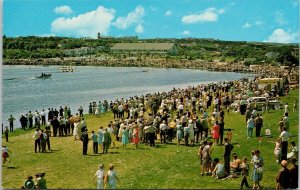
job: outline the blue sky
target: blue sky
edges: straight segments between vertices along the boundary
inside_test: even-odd
[[[211,38],[223,40],[244,41],[274,42],[285,43],[299,43],[299,0],[97,0],[3,0],[3,34],[10,37],[35,35],[33,36],[56,36],[79,37],[87,37],[96,38],[98,32],[105,36],[133,36],[137,35],[140,38],[183,38],[187,37],[206,38]]]

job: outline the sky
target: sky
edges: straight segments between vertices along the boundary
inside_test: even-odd
[[[85,37],[96,38],[99,31],[101,36],[113,36],[117,37],[128,36],[137,36],[141,39],[154,38],[210,38],[229,41],[245,41],[266,42],[289,43],[299,43],[299,0],[3,0],[3,34],[9,37],[26,36],[49,36],[72,37],[78,38]]]

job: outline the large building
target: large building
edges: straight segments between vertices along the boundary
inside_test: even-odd
[[[173,55],[177,53],[177,49],[174,43],[146,43],[140,42],[142,43],[118,43],[116,44],[111,48],[112,52],[117,53],[137,53],[139,52],[143,54],[145,53],[154,54],[169,54]]]

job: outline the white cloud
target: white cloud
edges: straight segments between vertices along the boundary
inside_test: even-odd
[[[249,23],[247,22],[246,22],[243,26],[242,24],[242,28],[249,28],[253,26]]]
[[[71,8],[69,6],[65,5],[64,6],[56,7],[54,10],[55,13],[58,14],[71,14],[73,12]]]
[[[173,11],[169,10],[165,12],[165,16],[169,16],[173,13],[171,12]]]
[[[132,25],[136,24],[140,24],[142,22],[142,18],[144,15],[145,10],[144,9],[142,6],[138,6],[133,12],[127,13],[129,14],[125,17],[118,17],[114,23],[113,21],[113,25],[119,29],[126,29],[130,27]]]
[[[181,33],[186,36],[190,35],[190,31],[186,30]]]
[[[275,14],[275,19],[276,23],[277,23],[281,26],[287,24],[288,24],[288,22],[285,17],[283,11],[279,10],[281,11],[276,11]]]
[[[185,24],[191,24],[199,22],[201,23],[208,22],[215,22],[219,19],[218,18],[219,15],[224,13],[226,11],[223,9],[219,9],[219,10],[213,7],[209,8],[208,8],[202,12],[198,14],[194,14],[183,16],[181,21]]]
[[[280,28],[279,28],[275,30],[274,30],[272,34],[267,38],[268,39],[263,41],[265,42],[269,42],[284,43],[288,43],[299,42],[299,37],[298,33],[288,32]]]
[[[115,10],[113,9],[108,9],[100,5],[97,9],[89,12],[84,13],[74,17],[70,18],[61,17],[54,20],[51,25],[51,32],[55,33],[56,34],[62,34],[67,36],[86,37],[96,37],[97,33],[99,32],[102,34],[107,34],[109,31],[111,23],[114,18]]]
[[[138,24],[135,28],[135,32],[138,33],[143,33],[144,31],[144,29],[142,24]]]

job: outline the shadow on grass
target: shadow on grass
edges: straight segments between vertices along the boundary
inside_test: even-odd
[[[53,152],[60,151],[62,150],[57,149],[59,150],[51,149],[50,151]],[[48,149],[48,151],[49,151],[49,150]]]
[[[20,167],[14,166],[7,166],[7,169],[18,169]]]

